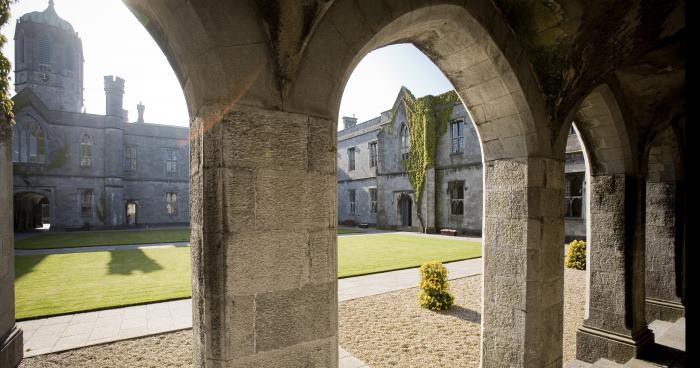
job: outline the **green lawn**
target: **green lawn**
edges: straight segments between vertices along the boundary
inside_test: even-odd
[[[16,318],[20,319],[172,299],[190,297],[191,291],[190,248],[186,247],[157,248],[15,257],[16,277]],[[338,238],[339,277],[363,274],[417,266],[428,260],[450,261],[481,256],[481,244],[458,239],[440,239],[394,234],[379,234]]]
[[[169,242],[184,242],[189,241],[190,236],[190,232],[189,228],[180,228],[176,229],[140,230],[89,231],[83,232],[67,232],[42,234],[23,239],[15,242],[15,248],[20,249],[30,249],[76,247],[106,245],[139,244]]]
[[[139,249],[81,253],[59,254],[15,257],[16,277],[16,319],[26,318],[164,300],[191,296],[190,247],[169,247],[165,248]]]
[[[90,246],[109,245],[140,244],[174,242],[184,242],[189,241],[190,235],[190,230],[186,228],[181,228],[177,229],[135,230],[94,231],[80,232],[71,232],[51,233],[41,234],[20,240],[15,242],[15,248],[20,249],[45,249],[79,247]],[[345,228],[338,228],[336,234],[364,233],[365,231],[361,229]]]
[[[419,266],[423,261],[436,260],[445,262],[477,257],[481,257],[481,242],[470,242],[459,238],[453,239],[429,238],[409,235],[387,234],[375,234],[364,236],[338,237],[338,274],[340,278],[351,276]]]

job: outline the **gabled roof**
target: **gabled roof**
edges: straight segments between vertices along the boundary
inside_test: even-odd
[[[39,97],[33,92],[31,88],[23,88],[19,93],[12,97],[13,102],[14,104],[13,109],[16,115],[20,111],[21,111],[27,107],[31,107],[44,118],[46,119],[49,111],[49,109]]]

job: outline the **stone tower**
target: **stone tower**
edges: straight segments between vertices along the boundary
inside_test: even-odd
[[[110,152],[105,157],[104,165],[105,179],[105,204],[107,216],[104,220],[105,226],[119,226],[124,222],[123,199],[124,186],[123,179],[124,170],[123,166],[124,150],[124,124],[127,118],[127,111],[123,109],[124,79],[110,75],[104,77],[104,88],[106,99],[106,114],[104,122],[104,138],[105,152]]]
[[[29,88],[46,104],[49,109],[74,112],[81,112],[83,105],[83,57],[82,42],[70,23],[60,18],[55,11],[53,0],[50,0],[47,8],[41,12],[32,12],[21,16],[17,23],[15,34],[15,89],[18,93],[25,88]]]

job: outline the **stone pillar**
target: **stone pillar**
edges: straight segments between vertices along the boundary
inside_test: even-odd
[[[676,222],[676,200],[677,190],[675,182],[647,182],[646,191],[646,318],[648,322],[658,319],[673,322],[684,316],[684,308],[678,295],[677,278],[678,273],[675,267],[678,263],[677,250],[678,246]]]
[[[636,176],[615,175],[611,176],[591,176],[590,227],[590,236],[589,243],[590,261],[588,265],[590,275],[588,317],[577,332],[577,359],[588,362],[594,362],[601,358],[613,360],[621,364],[636,356],[649,344],[653,342],[653,333],[647,328],[644,311],[645,270],[644,245],[644,198],[645,186],[643,180]]]
[[[0,213],[4,214],[0,218],[0,367],[17,367],[23,358],[23,337],[22,330],[18,328],[15,322],[14,266],[14,250],[13,227],[13,196],[11,143],[11,128],[7,122],[0,118]]]
[[[237,105],[235,109],[217,117],[196,117],[191,125],[190,166],[190,217],[192,232],[194,362],[197,367],[236,367],[269,366],[292,367],[338,367],[337,321],[336,180],[336,122],[332,119]]]
[[[494,160],[486,163],[485,180],[483,304],[482,331],[482,367],[562,367],[563,308],[563,261],[564,227],[562,201],[551,198],[563,198],[564,161],[532,156],[521,160]]]

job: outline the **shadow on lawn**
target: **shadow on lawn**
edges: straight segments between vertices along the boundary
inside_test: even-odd
[[[464,320],[474,323],[479,324],[481,323],[481,313],[468,309],[462,307],[457,305],[453,305],[453,307],[449,310],[438,312],[441,314],[447,315]]]
[[[32,255],[30,256],[15,256],[15,280],[19,280],[24,276],[32,272],[37,265],[42,262],[47,255]]]
[[[135,271],[140,271],[144,273],[149,273],[163,269],[157,262],[147,256],[142,249],[132,249],[130,250],[116,250],[110,251],[111,259],[109,265],[109,273],[119,275],[130,275]]]

